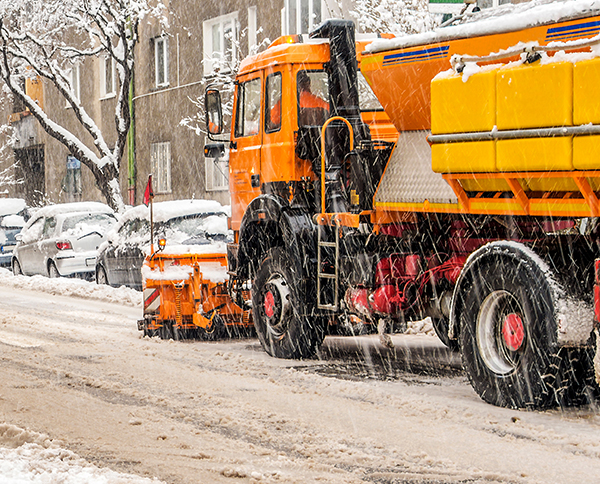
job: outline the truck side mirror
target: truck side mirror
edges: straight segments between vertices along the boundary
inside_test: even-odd
[[[223,129],[223,119],[220,92],[217,90],[208,88],[205,93],[205,111],[206,115],[207,131],[210,137],[221,134]]]

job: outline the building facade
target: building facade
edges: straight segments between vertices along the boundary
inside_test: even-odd
[[[201,101],[207,84],[233,76],[238,61],[250,53],[261,50],[282,34],[307,33],[328,17],[351,16],[352,0],[222,0],[218,2],[172,0],[167,3],[168,27],[165,31],[158,21],[140,25],[138,42],[135,52],[135,67],[132,97],[134,156],[124,156],[120,169],[120,187],[126,204],[135,205],[141,203],[149,174],[153,174],[153,185],[156,201],[190,198],[213,199],[225,204],[229,203],[228,168],[226,159],[211,159],[204,156],[205,135],[183,125],[182,120],[197,118],[199,107],[194,101]],[[22,183],[0,187],[0,195],[24,197],[31,205],[87,200],[104,201],[91,172],[69,153],[65,147],[44,132],[33,117],[16,102],[5,112],[14,131],[15,143],[0,167],[13,165],[12,177]],[[70,73],[73,88],[86,110],[106,136],[108,144],[116,142],[109,135],[114,132],[116,97],[118,78],[114,64],[110,58],[100,55],[72,69]],[[76,120],[72,110],[51,84],[30,82],[26,87],[29,94],[36,97],[49,115],[91,146],[91,139]]]

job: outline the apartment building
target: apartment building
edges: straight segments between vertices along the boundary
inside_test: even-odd
[[[199,108],[193,101],[202,99],[206,84],[234,73],[236,63],[251,52],[266,48],[269,42],[284,34],[306,33],[327,18],[343,16],[351,17],[352,0],[224,0],[213,2],[171,0],[167,2],[168,28],[164,29],[158,22],[140,25],[139,40],[135,52],[135,67],[132,102],[134,151],[121,161],[120,185],[125,203],[132,205],[141,203],[148,174],[153,173],[155,201],[188,198],[214,199],[225,204],[229,203],[227,160],[206,159],[203,152],[205,137],[182,125],[182,120],[196,116]],[[4,190],[5,195],[25,197],[30,204],[86,200],[103,200],[92,173],[66,150],[64,146],[46,134],[28,112],[15,103],[8,115],[15,134],[14,157],[14,177],[24,182]],[[73,88],[88,113],[96,122],[105,135],[114,131],[114,116],[118,78],[114,63],[107,57],[101,55],[72,68],[70,75]],[[50,83],[27,85],[29,94],[36,97],[49,115],[92,146],[91,140],[78,123],[72,111]],[[116,142],[108,135],[108,145]],[[10,159],[4,159],[4,165],[12,163]]]

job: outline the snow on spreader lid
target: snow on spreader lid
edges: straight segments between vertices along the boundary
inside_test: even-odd
[[[370,53],[375,53],[384,51],[440,42],[461,38],[467,38],[521,30],[541,25],[564,21],[591,15],[600,15],[600,0],[532,0],[534,1],[518,4],[508,4],[492,9],[485,9],[468,17],[463,24],[436,29],[432,31],[419,34],[402,36],[391,39],[378,39],[366,46],[365,50]]]

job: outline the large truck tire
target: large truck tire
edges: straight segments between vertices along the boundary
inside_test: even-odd
[[[459,347],[459,342],[455,339],[450,339],[448,334],[449,328],[448,320],[444,317],[432,317],[431,319],[434,330],[438,338],[447,348],[453,351],[458,351]]]
[[[314,301],[306,301],[302,287],[301,277],[295,272],[296,263],[282,247],[276,247],[269,251],[259,267],[252,285],[252,309],[254,323],[258,338],[266,352],[273,357],[291,359],[307,358],[313,356],[324,339],[324,325],[321,317],[313,314]]]
[[[459,284],[461,289],[461,302],[459,340],[463,366],[474,389],[484,401],[502,407],[535,409],[578,403],[590,382],[587,368],[589,353],[587,349],[568,350],[557,345],[556,286],[549,271],[534,254],[521,245],[501,242],[488,245],[473,255],[463,271]]]

